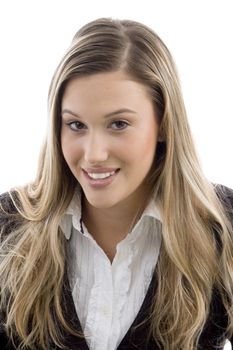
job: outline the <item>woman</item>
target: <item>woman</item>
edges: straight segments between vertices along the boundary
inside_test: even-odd
[[[139,23],[125,20],[100,19],[86,25],[77,32],[70,47],[58,67],[52,81],[49,96],[49,118],[48,134],[41,154],[37,177],[33,183],[23,188],[17,188],[1,196],[1,259],[0,272],[1,304],[1,324],[0,333],[1,349],[23,349],[183,349],[222,349],[227,338],[232,342],[233,326],[233,260],[232,225],[233,191],[222,186],[213,185],[205,179],[197,159],[186,115],[174,62],[166,46],[152,30]]]

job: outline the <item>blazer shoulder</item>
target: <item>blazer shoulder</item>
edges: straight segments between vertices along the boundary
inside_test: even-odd
[[[7,192],[0,194],[0,215],[4,215],[15,214],[17,213],[17,210],[14,203],[15,201],[18,202],[16,191],[11,191],[13,192],[8,191],[10,192]]]
[[[20,220],[20,215],[16,207],[17,206],[19,205],[19,200],[16,191],[10,191],[4,193],[0,195],[0,229],[1,241],[3,237],[3,236],[8,235],[12,230],[16,228]]]
[[[228,218],[231,224],[232,228],[232,233],[233,231],[233,190],[230,188],[226,186],[220,185],[215,185],[215,189],[216,193],[222,204],[226,215]]]
[[[217,184],[218,185],[214,185],[215,190],[217,195],[225,209],[230,218],[233,224],[233,189],[223,185]]]
[[[214,187],[217,194],[221,200],[229,202],[233,207],[233,189],[230,188],[221,184],[214,184]]]

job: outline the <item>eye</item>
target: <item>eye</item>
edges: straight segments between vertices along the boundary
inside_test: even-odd
[[[128,127],[126,126],[130,125],[126,122],[122,120],[118,120],[111,123],[111,128],[115,130],[122,130],[126,128]]]
[[[83,123],[82,123],[78,121],[73,122],[75,121],[71,122],[67,123],[67,124],[70,128],[71,130],[76,131],[80,131],[87,128],[86,127]]]

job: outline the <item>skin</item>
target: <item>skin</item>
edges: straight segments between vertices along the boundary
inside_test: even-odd
[[[81,186],[84,194],[83,219],[86,226],[97,242],[112,262],[114,257],[117,243],[125,238],[133,222],[145,207],[147,189],[144,183],[154,160],[159,134],[159,126],[155,108],[146,86],[134,80],[128,75],[121,71],[106,73],[100,73],[85,77],[79,77],[72,79],[67,85],[62,100],[62,114],[61,143],[63,155],[71,171]],[[115,176],[113,181],[108,186],[95,187],[90,184],[83,170],[90,168],[99,169],[103,168],[120,169]],[[130,111],[119,111],[125,109]]]

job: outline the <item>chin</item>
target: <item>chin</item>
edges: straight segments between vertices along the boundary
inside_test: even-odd
[[[98,209],[107,209],[115,206],[116,204],[117,206],[118,201],[108,200],[106,198],[102,200],[99,198],[91,198],[87,196],[86,195],[86,199],[89,204],[94,207]]]

